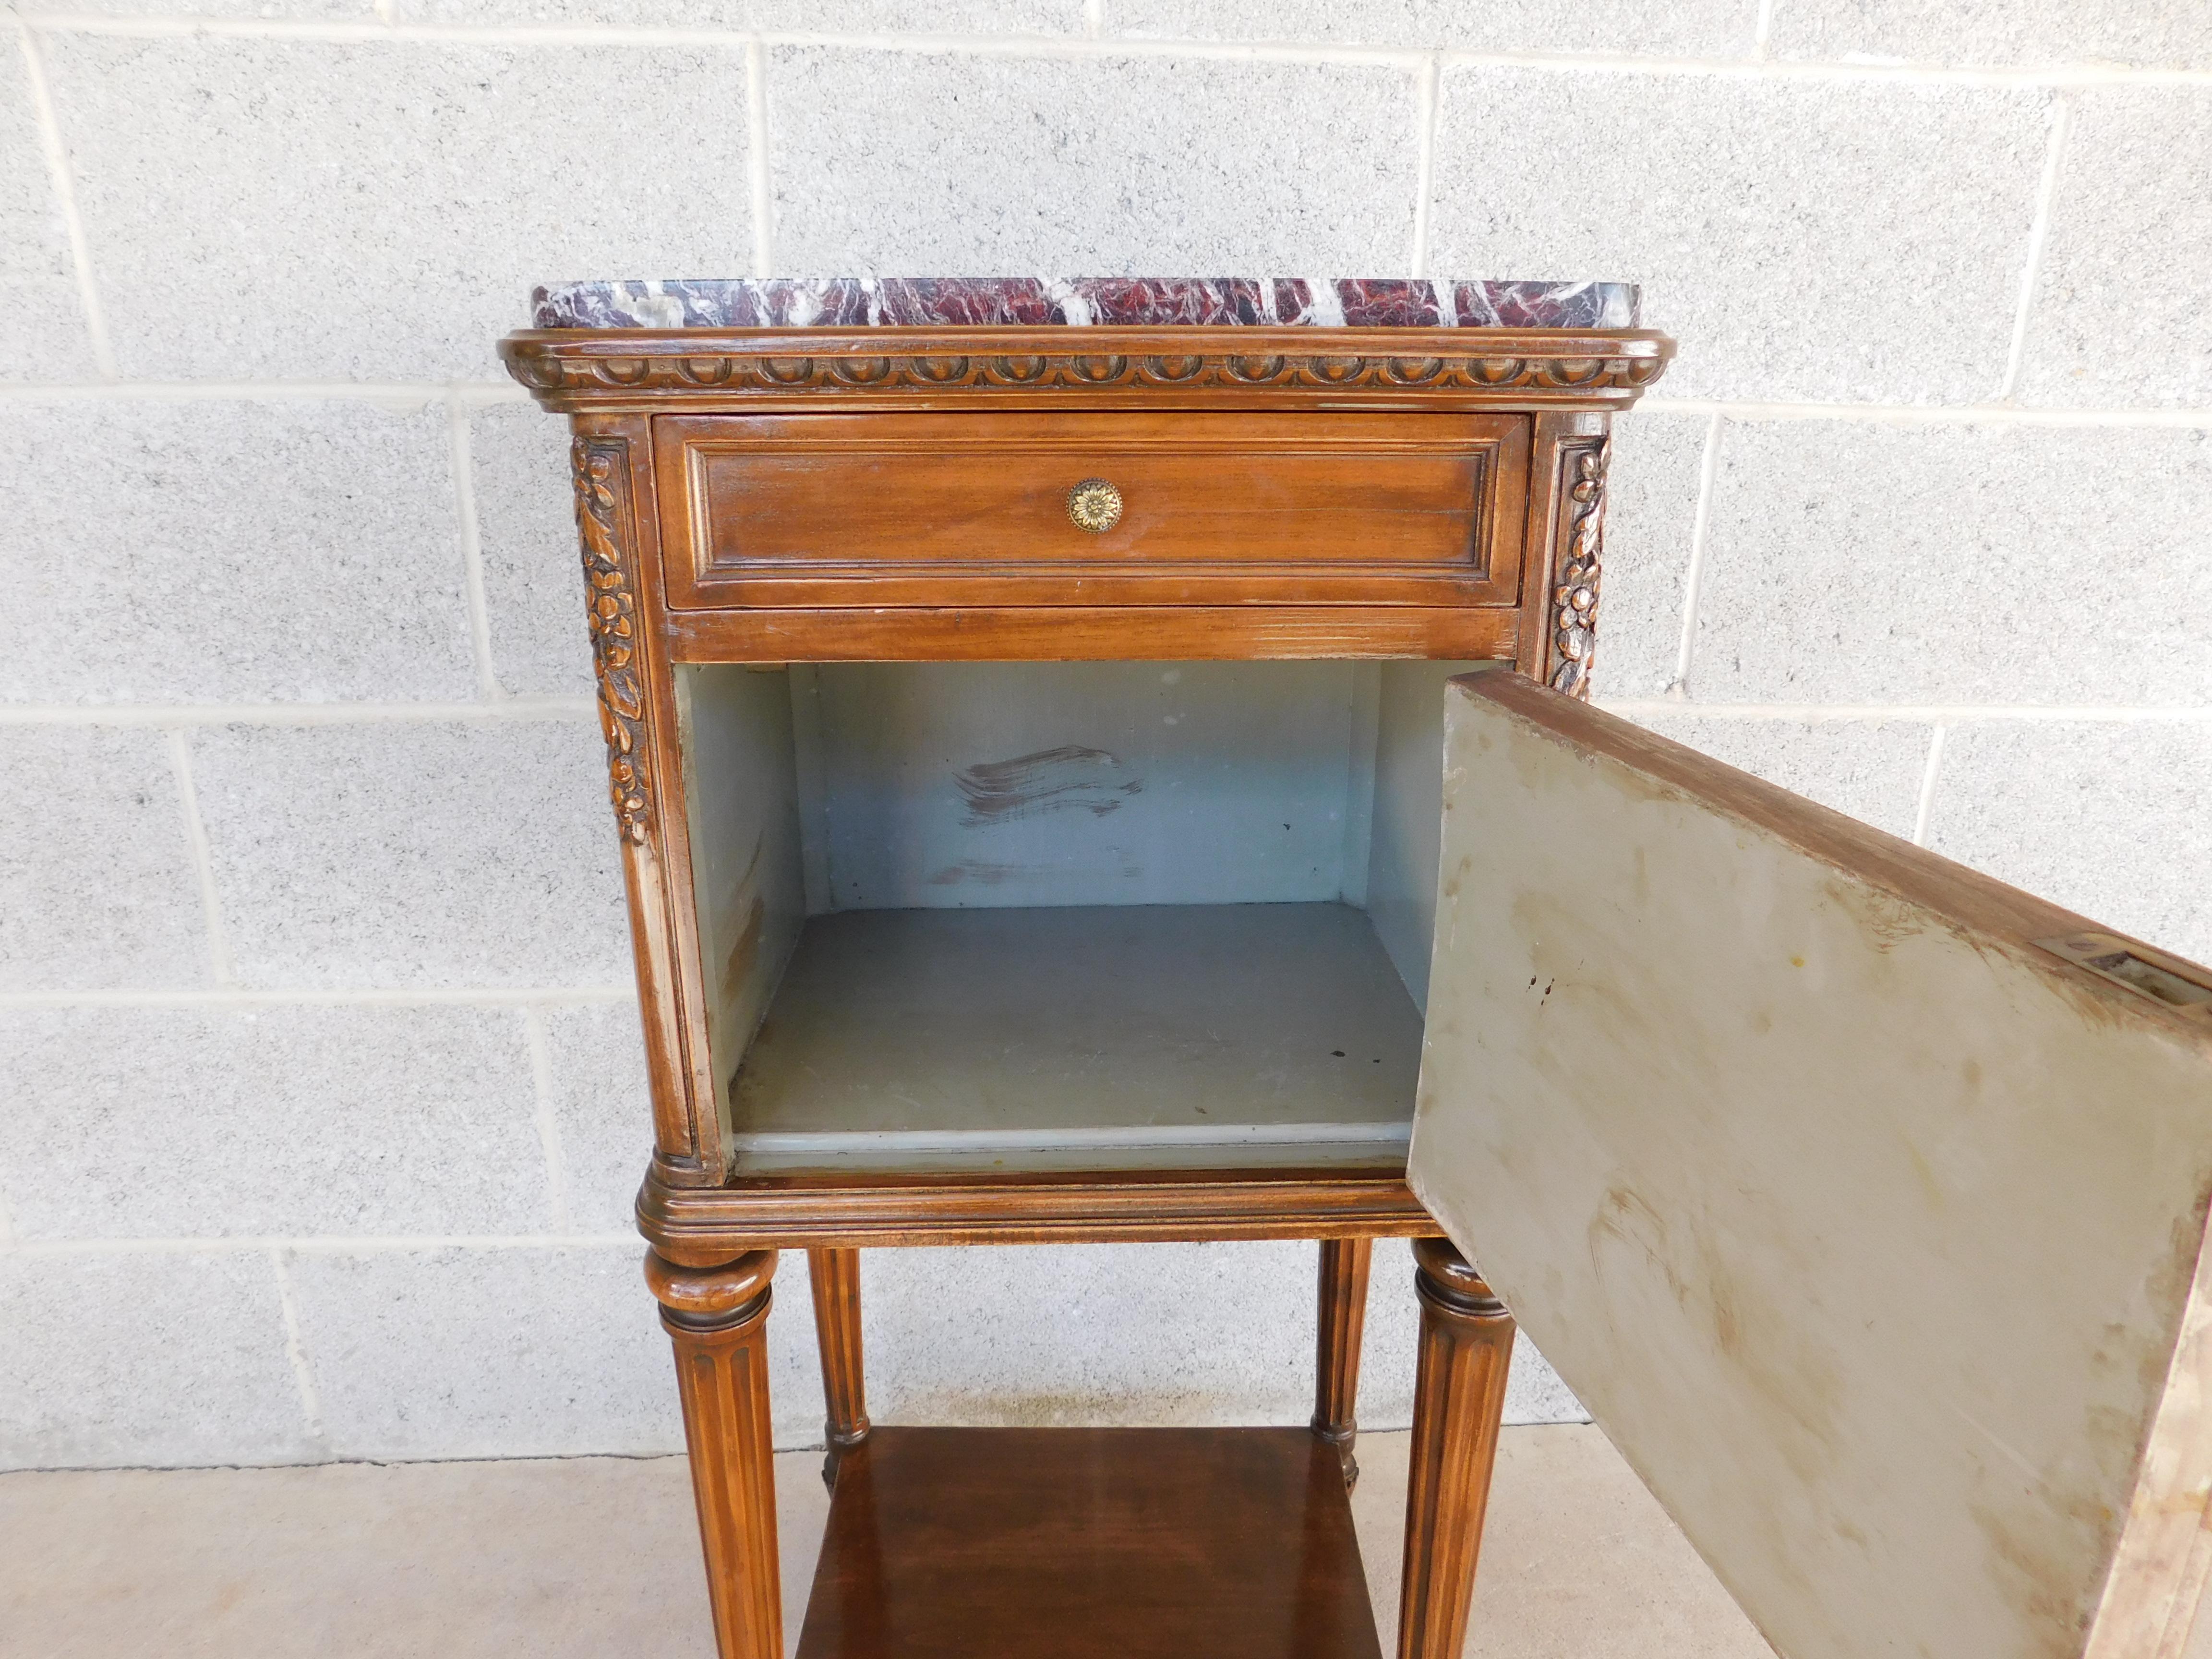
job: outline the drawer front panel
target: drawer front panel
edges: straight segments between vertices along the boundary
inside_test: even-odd
[[[677,609],[933,605],[1512,604],[1516,594],[1528,440],[1524,416],[1455,414],[1231,414],[1195,412],[998,415],[891,414],[663,417],[655,423],[670,604]],[[1085,492],[1088,528],[1070,497],[1094,480],[1111,487]]]

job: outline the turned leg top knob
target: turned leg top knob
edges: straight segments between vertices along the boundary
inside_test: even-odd
[[[1504,1311],[1503,1304],[1480,1273],[1447,1237],[1416,1238],[1413,1249],[1419,1273],[1433,1289],[1468,1312],[1492,1313]]]
[[[655,1298],[671,1313],[688,1320],[720,1323],[749,1310],[766,1295],[776,1266],[776,1250],[756,1250],[720,1266],[702,1268],[677,1266],[649,1250],[644,1258],[645,1278]]]

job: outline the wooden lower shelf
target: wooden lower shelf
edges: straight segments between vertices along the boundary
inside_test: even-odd
[[[1380,1659],[1380,1650],[1337,1451],[1303,1429],[981,1429],[881,1427],[842,1462],[796,1659]]]

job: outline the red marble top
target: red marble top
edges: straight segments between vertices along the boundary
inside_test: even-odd
[[[1638,290],[1633,284],[1595,282],[1210,277],[834,277],[592,282],[553,284],[533,290],[533,325],[540,329],[1169,325],[1625,329],[1638,325]]]

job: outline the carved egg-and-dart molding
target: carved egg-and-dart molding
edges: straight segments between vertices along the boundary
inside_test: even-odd
[[[1471,395],[1520,393],[1613,404],[1628,401],[1663,372],[1670,349],[1661,340],[1583,336],[1548,341],[1524,333],[1487,341],[1429,339],[1396,349],[1376,349],[1374,340],[1322,343],[1303,337],[1295,349],[1277,349],[1278,341],[1179,345],[1155,337],[1077,346],[1063,330],[1042,331],[1036,351],[939,349],[934,340],[900,352],[854,349],[855,340],[811,340],[794,334],[755,342],[675,334],[633,338],[545,332],[513,336],[501,345],[512,373],[550,407],[618,404],[642,394],[696,392],[750,397],[894,396],[1050,392],[1133,393],[1163,388],[1224,393],[1296,394],[1370,391]]]

